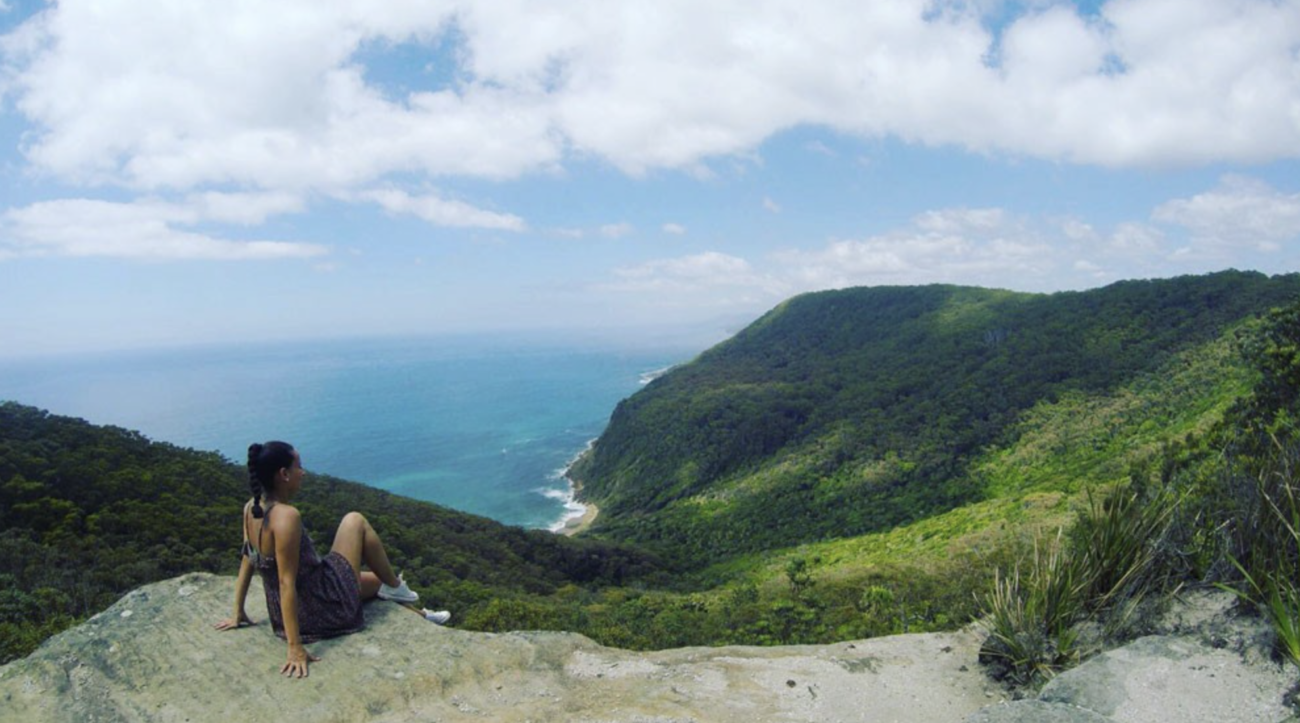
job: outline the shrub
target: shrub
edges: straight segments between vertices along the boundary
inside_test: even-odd
[[[989,636],[982,647],[980,657],[995,677],[1021,685],[1035,685],[1079,660],[1086,653],[1079,644],[1077,624],[1091,618],[1100,618],[1112,632],[1122,629],[1128,615],[1152,591],[1164,591],[1173,578],[1167,556],[1167,539],[1175,506],[1171,493],[1161,492],[1146,500],[1128,487],[1116,487],[1100,499],[1089,496],[1089,506],[1076,520],[1068,535],[1061,529],[1053,540],[1036,539],[1028,562],[1017,564],[1009,576],[998,571],[991,590],[983,596],[982,607]]]
[[[1250,519],[1237,521],[1250,536],[1245,542],[1248,564],[1232,557],[1232,562],[1243,578],[1242,584],[1235,586],[1220,586],[1257,605],[1274,630],[1278,648],[1285,658],[1300,666],[1300,536],[1300,502],[1297,498],[1296,447],[1284,445],[1274,438],[1276,452],[1259,472],[1255,489],[1258,503]]]
[[[1071,625],[1082,615],[1082,598],[1087,584],[1076,579],[1077,571],[1064,550],[1062,533],[1058,531],[1054,540],[1035,540],[1032,556],[1024,568],[1017,564],[1010,576],[997,571],[991,591],[983,598],[984,624],[990,635],[981,648],[980,660],[990,668],[994,677],[1022,685],[1030,685],[1047,679],[1074,660],[1076,655]]]

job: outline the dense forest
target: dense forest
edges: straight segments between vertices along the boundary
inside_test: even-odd
[[[844,290],[795,297],[689,364],[673,370],[618,406],[605,433],[578,466],[586,492],[602,509],[595,528],[577,540],[519,529],[321,475],[310,475],[298,500],[309,533],[323,547],[344,511],[362,509],[382,532],[409,581],[429,602],[455,609],[457,625],[474,630],[561,629],[582,632],[605,644],[641,648],[730,643],[811,643],[953,627],[975,618],[1027,620],[1036,578],[1008,588],[1008,570],[1031,570],[1045,539],[1065,540],[1059,560],[1083,560],[1074,578],[1094,581],[1074,613],[1006,639],[1047,641],[1037,656],[991,647],[991,655],[1043,661],[1044,670],[1067,662],[1064,626],[1158,590],[1219,582],[1272,609],[1300,611],[1300,591],[1279,584],[1300,570],[1300,544],[1277,519],[1300,470],[1300,277],[1229,272],[1163,281],[1127,282],[1089,292],[1037,295],[945,286]],[[134,432],[0,403],[0,663],[18,656],[141,584],[194,570],[231,573],[237,565],[238,512],[248,492],[244,470],[217,455],[151,441]],[[1102,538],[1124,550],[1112,559],[1089,547]]]

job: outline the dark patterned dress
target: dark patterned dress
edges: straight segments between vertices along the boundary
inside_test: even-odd
[[[319,557],[309,536],[304,528],[301,540],[298,571],[296,579],[299,629],[302,642],[307,643],[359,631],[365,626],[358,580],[349,563],[340,553],[333,551],[323,558]],[[264,556],[259,553],[261,532],[265,529],[275,505],[271,504],[265,509],[258,547],[245,540],[244,552],[259,572],[263,582],[268,614],[275,634],[285,640],[277,563],[273,556]]]

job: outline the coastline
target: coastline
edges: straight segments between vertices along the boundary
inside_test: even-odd
[[[579,516],[569,518],[556,533],[568,536],[574,536],[584,531],[589,528],[596,518],[599,512],[596,505],[588,503],[582,503],[584,507],[583,513]]]
[[[569,489],[565,504],[566,508],[572,512],[556,525],[550,528],[552,532],[571,537],[583,532],[591,526],[599,514],[598,506],[588,502],[581,502],[578,498],[582,490],[582,484],[568,473],[580,459],[591,450],[595,443],[594,439],[587,443],[585,449],[573,458],[566,466],[561,475],[568,484]]]

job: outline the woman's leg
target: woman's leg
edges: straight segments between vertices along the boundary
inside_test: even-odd
[[[382,582],[375,573],[367,570],[361,572],[359,577],[360,589],[360,596],[363,601],[376,598]]]
[[[335,535],[332,551],[339,552],[350,564],[357,576],[360,584],[362,599],[369,599],[377,594],[380,582],[396,587],[400,582],[392,567],[380,538],[363,515],[357,512],[349,512],[342,520]],[[364,572],[360,569],[363,564],[370,568],[370,572]]]

